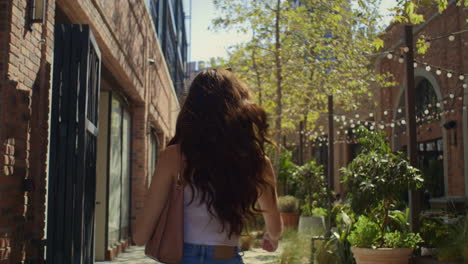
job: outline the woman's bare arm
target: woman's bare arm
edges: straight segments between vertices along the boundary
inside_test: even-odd
[[[178,148],[175,146],[169,146],[160,154],[150,187],[147,191],[144,207],[137,216],[136,223],[136,229],[133,236],[134,242],[138,245],[145,245],[150,238],[154,230],[156,222],[158,219],[165,204],[172,182],[178,171],[179,159]]]
[[[261,195],[258,200],[260,207],[263,211],[263,216],[265,220],[266,230],[270,238],[277,241],[280,237],[282,232],[282,224],[279,210],[278,205],[278,201],[276,187],[276,181],[273,168],[269,159],[267,159],[267,167],[265,170],[266,175],[269,180],[274,183],[274,187],[263,190]]]

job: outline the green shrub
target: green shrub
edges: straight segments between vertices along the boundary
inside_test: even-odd
[[[411,233],[403,233],[399,231],[395,231],[391,233],[386,233],[384,236],[384,243],[383,247],[394,248],[412,248],[414,249],[418,247],[423,241],[423,240],[419,234]]]
[[[287,195],[288,196],[283,196],[279,197],[279,208],[280,212],[285,213],[299,213],[299,200],[293,196]]]
[[[380,233],[379,226],[374,222],[370,219],[363,215],[358,218],[358,221],[354,224],[354,228],[348,237],[348,241],[350,242],[352,246],[363,248],[370,248],[374,246],[379,238]]]
[[[325,208],[317,207],[315,208],[313,208],[312,211],[311,210],[313,216],[327,216],[327,210]]]

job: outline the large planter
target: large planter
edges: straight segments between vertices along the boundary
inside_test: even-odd
[[[283,223],[284,228],[292,228],[296,229],[298,227],[299,219],[299,214],[297,213],[286,213],[280,212]]]
[[[377,249],[352,247],[351,250],[352,251],[357,264],[408,264],[412,254],[413,249],[409,248],[381,248]]]
[[[324,234],[325,230],[325,226],[324,217],[322,216],[300,216],[299,220],[299,224],[298,231],[302,233],[305,233],[310,234],[314,236],[318,236]]]

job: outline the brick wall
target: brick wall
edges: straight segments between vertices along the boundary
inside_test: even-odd
[[[79,0],[75,1],[57,0],[57,5],[66,15],[72,23],[89,24],[101,50],[103,66],[108,70],[119,84],[121,93],[130,101],[130,110],[132,114],[132,157],[131,161],[132,185],[131,224],[133,228],[135,220],[143,204],[147,184],[148,168],[148,151],[150,127],[156,127],[161,138],[167,139],[173,135],[175,128],[175,122],[179,107],[161,49],[145,4],[144,0],[117,0],[113,1],[95,0]],[[119,247],[108,249],[107,257],[111,258],[118,253]],[[150,58],[156,62],[152,65],[147,62]],[[166,144],[160,144],[161,149]]]
[[[49,107],[50,85],[53,56],[53,39],[56,8],[60,8],[70,21],[77,24],[89,24],[95,36],[102,54],[103,65],[112,75],[119,84],[119,91],[129,100],[132,117],[132,192],[132,225],[138,210],[142,205],[145,191],[148,162],[149,126],[156,127],[163,144],[173,135],[179,106],[165,62],[148,13],[143,0],[126,0],[106,1],[100,0],[48,1],[46,22],[29,27],[27,10],[29,1],[25,0],[14,1],[0,0],[0,91],[0,175],[0,264],[9,263],[19,263],[27,259],[41,264],[44,258],[43,241],[45,227],[47,172],[47,152],[49,129],[48,121],[50,111]],[[109,250],[109,257],[114,256],[118,248]],[[150,57],[157,62],[153,65],[147,64]]]
[[[20,263],[24,260],[37,260],[38,264],[43,259],[41,241],[44,236],[45,204],[45,190],[48,126],[48,102],[50,86],[50,65],[52,60],[53,40],[53,23],[54,5],[53,1],[48,1],[46,23],[29,25],[28,1],[14,1],[0,0],[0,91],[0,154],[2,158],[0,173],[0,209],[2,217],[0,224],[0,263]]]
[[[446,74],[435,75],[435,68],[429,74],[435,79],[441,91],[441,97],[448,100],[442,105],[443,109],[453,109],[455,110],[444,115],[440,121],[435,121],[418,127],[417,132],[418,142],[426,141],[442,137],[444,128],[442,126],[444,121],[454,120],[458,123],[456,129],[448,130],[445,142],[448,152],[443,154],[447,162],[448,196],[465,196],[463,136],[462,128],[466,121],[462,120],[463,94],[462,82],[455,76],[451,78],[447,78]],[[448,38],[432,41],[431,45],[426,54],[415,54],[415,60],[465,73],[468,73],[468,54],[466,50],[468,46],[468,34],[461,34],[456,36],[455,41],[449,41]],[[415,26],[415,40],[422,34],[428,38],[442,36],[459,31],[465,27],[465,21],[468,17],[468,11],[453,4],[439,16],[434,9],[425,11],[426,23]],[[397,61],[398,55],[395,60],[390,60],[382,57],[378,66],[381,72],[391,72],[397,84],[395,87],[383,88],[381,92],[380,103],[380,117],[389,124],[394,116],[394,111],[398,103],[401,88],[405,86],[405,66]],[[385,41],[385,49],[390,50],[394,47],[403,47],[402,39],[404,31],[403,25],[391,25],[383,37]],[[406,134],[399,134],[399,138],[402,144],[406,145]],[[450,99],[449,94],[455,94],[455,99]],[[382,115],[384,110],[390,113],[386,116]],[[418,65],[419,69],[424,69],[425,65]],[[386,132],[391,133],[390,127]]]

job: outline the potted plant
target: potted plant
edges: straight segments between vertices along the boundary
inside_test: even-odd
[[[283,196],[279,197],[279,208],[284,227],[287,228],[297,228],[299,220],[299,201],[296,197],[288,195],[287,196]]]
[[[422,241],[419,234],[415,234],[404,228],[407,224],[407,219],[402,219],[404,223],[398,225],[392,224],[391,209],[402,200],[402,194],[408,190],[420,188],[423,183],[423,179],[418,169],[411,166],[402,153],[392,153],[389,145],[384,139],[384,132],[372,132],[360,126],[357,132],[361,149],[357,156],[347,167],[342,169],[344,183],[348,193],[353,211],[361,215],[349,237],[349,241],[353,247],[352,250],[358,264],[367,263],[365,259],[372,259],[372,263],[408,263],[414,247]]]
[[[314,159],[302,165],[296,167],[292,178],[297,191],[298,196],[302,198],[301,215],[299,219],[299,231],[302,232],[312,233],[314,235],[321,235],[324,231],[324,216],[326,216],[326,212],[325,208],[327,204],[327,198],[326,183],[323,171],[323,166],[316,163]]]
[[[301,208],[301,214],[299,220],[299,224],[298,231],[302,233],[307,233],[311,235],[316,236],[323,235],[325,231],[325,217],[327,214],[326,208],[319,207],[311,208],[311,204],[305,203]]]
[[[448,263],[459,263],[463,261],[463,263],[468,263],[468,216],[462,216],[455,219],[456,222],[452,224],[446,226],[446,231],[445,235],[441,238],[438,244],[439,246],[437,254],[437,259]]]

